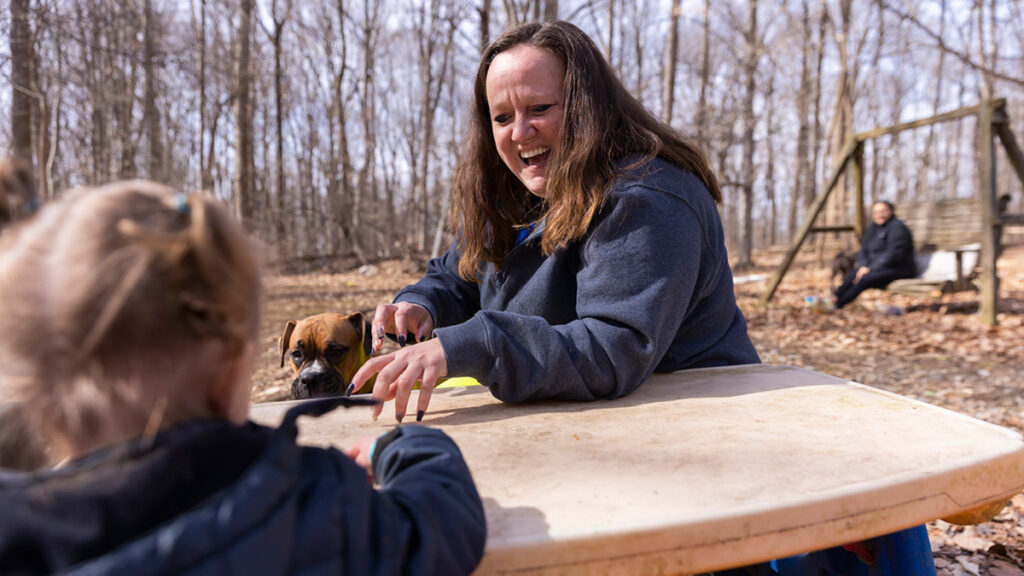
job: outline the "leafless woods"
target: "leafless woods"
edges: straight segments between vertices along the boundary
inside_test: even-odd
[[[281,263],[307,258],[424,256],[444,245],[446,200],[460,144],[472,77],[481,47],[512,23],[553,18],[571,20],[593,36],[630,89],[648,107],[705,148],[724,183],[723,214],[731,250],[741,264],[751,263],[752,249],[786,242],[794,234],[844,141],[851,133],[940,113],[993,97],[1005,97],[1016,134],[1024,133],[1024,6],[1018,0],[853,0],[762,2],[755,0],[561,0],[190,0],[183,2],[100,0],[7,0],[1,25],[0,70],[11,89],[0,97],[0,141],[9,153],[31,163],[43,200],[70,186],[134,177],[154,178],[187,189],[202,188],[231,205]],[[867,150],[866,188],[870,196],[900,201],[975,195],[976,126],[964,120],[882,139]],[[1005,163],[997,163],[997,179],[1019,208],[1022,189]],[[836,223],[851,219],[850,197],[839,193],[827,216]]]

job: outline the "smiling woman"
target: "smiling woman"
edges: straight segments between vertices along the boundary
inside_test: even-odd
[[[404,418],[414,385],[422,381],[416,407],[417,420],[424,418],[435,383],[445,376],[476,378],[502,400],[512,402],[550,398],[589,400],[627,396],[652,374],[686,368],[759,362],[735,299],[716,201],[720,199],[718,184],[702,152],[670,127],[656,119],[626,90],[591,38],[567,21],[517,26],[500,36],[484,51],[476,74],[469,126],[457,166],[451,214],[458,238],[445,255],[431,262],[424,278],[399,292],[393,303],[378,307],[372,325],[373,351],[379,351],[385,334],[390,333],[403,348],[369,360],[352,380],[357,389],[375,373],[374,398],[394,401],[395,418]]]

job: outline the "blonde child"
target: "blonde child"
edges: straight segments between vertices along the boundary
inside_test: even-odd
[[[296,418],[305,413],[317,416],[347,401],[330,399],[301,404],[291,410],[277,430],[247,422],[251,371],[256,349],[260,291],[259,268],[245,234],[222,207],[199,195],[184,196],[157,184],[137,181],[72,192],[44,208],[25,227],[7,232],[0,243],[0,384],[14,393],[20,415],[49,444],[49,457],[61,465],[29,472],[0,470],[0,566],[5,574],[39,574],[57,572],[128,574],[344,574],[468,574],[484,552],[485,524],[481,502],[456,445],[441,432],[423,427],[399,427],[375,442],[359,442],[349,454],[368,464],[382,488],[375,490],[367,480],[367,471],[336,450],[296,446]]]

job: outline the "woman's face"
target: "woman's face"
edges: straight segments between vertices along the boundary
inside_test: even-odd
[[[520,45],[499,54],[493,60],[486,75],[486,92],[495,144],[502,160],[531,193],[542,198],[546,196],[548,165],[552,150],[558,143],[562,122],[564,101],[562,85],[565,69],[561,59],[551,51],[526,45]]]

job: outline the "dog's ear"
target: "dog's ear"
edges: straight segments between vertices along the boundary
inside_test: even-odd
[[[370,322],[365,320],[363,329],[362,340],[364,355],[371,356],[372,352],[372,332]]]
[[[279,344],[281,355],[280,367],[284,367],[285,356],[289,348],[290,338],[296,325],[296,321],[290,319],[286,324],[282,335]]]
[[[371,331],[369,323],[361,312],[356,312],[346,317],[353,327],[358,335],[362,343],[364,354],[369,355],[371,347]]]

